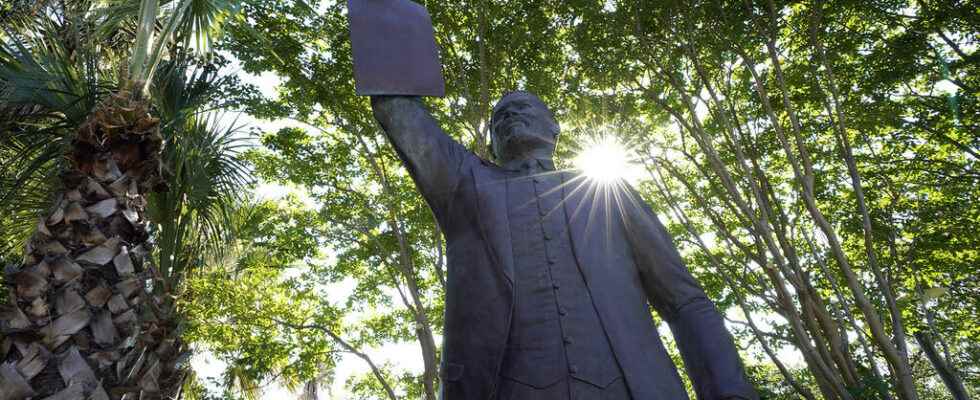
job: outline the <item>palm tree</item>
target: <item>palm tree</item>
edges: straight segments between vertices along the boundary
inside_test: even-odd
[[[217,119],[200,113],[218,83],[214,66],[195,67],[223,18],[235,11],[235,3],[216,0],[139,1],[103,3],[84,1],[44,2],[20,6],[3,16],[5,29],[0,33],[0,191],[0,208],[6,211],[1,224],[0,249],[27,242],[23,261],[5,267],[4,279],[11,289],[0,311],[0,400],[29,398],[104,399],[166,398],[179,394],[188,355],[180,337],[180,317],[174,297],[183,276],[203,263],[202,251],[215,248],[224,235],[221,209],[235,200],[233,194],[245,181],[245,172],[233,149],[240,145],[233,128],[223,128]],[[37,220],[39,205],[46,201],[52,206]]]

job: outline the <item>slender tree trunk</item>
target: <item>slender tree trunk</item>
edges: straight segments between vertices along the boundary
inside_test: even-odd
[[[423,382],[428,400],[437,400],[436,385],[438,377],[438,370],[437,349],[431,328],[431,324],[426,313],[426,308],[421,300],[422,295],[416,282],[414,263],[412,259],[412,255],[403,231],[398,220],[393,220],[388,221],[395,226],[399,245],[402,270],[413,303],[414,315],[416,322],[416,334],[420,342],[424,363]]]
[[[835,321],[829,314],[826,301],[813,286],[808,272],[803,270],[795,247],[786,233],[788,222],[768,179],[762,172],[758,164],[759,160],[753,158],[753,169],[758,177],[764,194],[760,202],[760,208],[774,216],[773,220],[777,226],[774,230],[780,246],[785,249],[789,263],[799,282],[798,296],[809,305],[809,310],[815,323],[811,328],[815,338],[823,336],[828,340],[826,344],[828,355],[836,365],[846,385],[853,387],[859,386],[859,378],[855,363],[846,353],[847,342],[846,337],[840,334],[840,328]]]
[[[753,77],[753,81],[766,113],[769,117],[781,145],[793,170],[795,178],[802,188],[801,193],[807,210],[817,226],[824,234],[833,255],[838,264],[848,286],[871,331],[875,342],[885,355],[891,367],[897,371],[897,385],[905,400],[917,400],[911,373],[907,362],[905,362],[887,334],[885,328],[879,315],[865,293],[863,285],[847,258],[835,229],[826,218],[816,203],[812,173],[804,174],[803,170],[812,171],[812,165],[801,166],[800,160],[796,157],[777,117],[768,99],[768,93],[760,77],[755,70],[755,64],[751,57],[739,50],[748,71]],[[782,79],[778,62],[774,62],[773,68],[777,73],[777,83],[785,90],[785,83]],[[801,137],[800,132],[794,131],[798,139]]]
[[[786,232],[788,223],[788,219],[780,206],[779,200],[772,188],[768,178],[763,174],[757,158],[752,158],[752,172],[757,177],[762,193],[758,200],[760,209],[764,215],[768,215],[775,226],[774,232],[779,244],[784,250],[797,283],[797,295],[801,297],[801,301],[805,306],[806,314],[813,323],[808,325],[815,340],[821,342],[820,337],[827,339],[818,349],[826,348],[826,355],[837,367],[846,386],[857,387],[859,380],[856,367],[853,361],[846,353],[846,337],[841,337],[839,328],[828,312],[826,302],[813,286],[809,278],[809,274],[802,269],[797,251]],[[754,150],[752,154],[759,154]]]
[[[965,400],[969,398],[964,385],[947,354],[945,359],[940,355],[936,348],[933,336],[940,337],[936,332],[933,311],[926,305],[925,294],[918,276],[918,271],[914,263],[910,263],[915,280],[915,288],[917,296],[920,300],[921,308],[926,320],[926,329],[913,334],[928,359],[955,400]],[[897,251],[894,234],[889,242],[892,258],[897,260]]]
[[[830,93],[830,102],[826,103],[827,112],[833,121],[841,152],[844,159],[855,195],[858,211],[861,216],[864,244],[869,267],[872,271],[885,299],[892,321],[896,345],[904,358],[908,357],[907,341],[904,324],[901,317],[901,312],[898,306],[890,284],[882,272],[874,248],[873,229],[869,212],[867,207],[861,178],[852,149],[843,111],[838,87],[832,66],[828,60],[822,43],[817,32],[817,16],[810,27],[811,37],[819,60],[824,69],[826,77],[826,85]]]
[[[681,96],[691,116],[689,125],[677,111],[672,113],[678,123],[694,136],[698,144],[709,159],[709,164],[721,180],[727,192],[742,213],[743,217],[752,222],[766,247],[773,256],[775,263],[786,275],[797,289],[797,293],[802,296],[801,302],[805,302],[809,293],[801,286],[797,275],[790,273],[786,265],[787,261],[773,239],[774,234],[771,228],[770,216],[763,205],[759,205],[758,218],[746,201],[735,187],[734,180],[718,156],[709,136],[703,130],[684,87],[662,68],[663,80],[672,86]],[[834,373],[828,367],[833,364],[823,341],[817,340],[811,359],[824,371],[827,382],[833,382],[834,392],[843,398],[849,398],[849,394],[846,390],[844,384],[839,382]],[[747,165],[738,146],[733,144],[736,149],[736,153],[747,172],[748,180],[755,198],[760,202],[764,202],[764,195],[751,177],[753,172]],[[784,307],[791,303],[791,296],[787,293],[779,293],[786,283],[781,277],[779,272],[773,271],[767,274],[771,278],[780,298],[785,298]],[[813,324],[803,324],[804,319],[791,320],[791,324],[797,332],[801,345],[809,346],[809,340],[802,332],[807,325],[812,329],[817,326]],[[797,314],[794,306],[786,312],[796,318],[804,314]],[[838,358],[840,364],[847,365],[846,361]],[[710,82],[704,81],[705,86],[710,87]],[[819,331],[814,331],[814,335],[820,335]],[[708,93],[714,93],[710,88]],[[822,359],[817,363],[817,357]]]
[[[489,13],[489,0],[481,0],[479,5],[480,9],[478,13],[478,26],[479,44],[478,48],[480,107],[477,113],[478,117],[478,122],[476,127],[476,153],[484,158],[489,158],[490,154],[489,148],[487,142],[487,130],[489,123],[488,112],[490,99],[489,98],[489,89],[487,48],[487,33],[489,29],[488,13]]]
[[[811,342],[811,338],[807,331],[800,312],[793,303],[792,296],[787,289],[787,283],[771,262],[760,258],[759,262],[776,292],[778,304],[775,310],[780,310],[789,323],[791,331],[796,339],[796,343],[802,354],[824,397],[828,399],[851,399],[850,395],[830,366],[824,362],[818,351]],[[668,164],[663,164],[664,168],[685,185],[690,195],[695,196],[700,204],[706,204],[693,186],[681,174]],[[711,209],[705,206],[705,212],[712,213]],[[720,221],[716,221],[719,225],[719,229],[723,229]],[[757,241],[761,242],[757,235]]]
[[[969,400],[969,396],[962,382],[957,375],[943,359],[938,352],[934,343],[928,333],[924,331],[920,331],[913,334],[925,354],[935,369],[955,400]]]
[[[797,381],[781,361],[766,341],[762,332],[753,321],[751,312],[742,293],[736,289],[742,285],[736,284],[717,257],[711,252],[681,208],[677,205],[677,201],[666,188],[666,183],[663,176],[659,174],[654,175],[651,171],[654,182],[661,196],[666,199],[669,206],[685,227],[688,232],[696,241],[701,249],[708,257],[715,269],[724,279],[735,294],[740,308],[746,316],[747,323],[760,344],[764,351],[790,385],[803,397],[807,400],[816,400],[811,391]]]
[[[918,396],[915,390],[914,379],[908,361],[907,339],[901,313],[894,296],[890,284],[881,272],[874,249],[872,227],[869,213],[866,205],[860,177],[849,141],[839,94],[832,67],[829,63],[817,30],[820,19],[822,5],[818,2],[814,7],[814,11],[811,15],[810,34],[818,56],[827,76],[827,86],[830,90],[833,107],[836,112],[836,129],[862,220],[865,248],[868,259],[868,264],[885,298],[891,319],[894,336],[894,347],[886,346],[885,352],[897,374],[899,391],[906,400],[916,400]],[[775,12],[773,2],[769,0],[770,8]]]
[[[368,355],[346,340],[333,330],[326,326],[316,324],[308,325],[299,325],[279,320],[273,319],[274,322],[295,329],[308,329],[317,330],[323,332],[346,351],[354,355],[364,361],[368,365],[376,379],[382,387],[390,400],[398,400],[398,397],[393,390],[383,372]]]
[[[422,294],[417,283],[416,270],[413,259],[411,249],[401,224],[396,203],[388,204],[388,222],[392,227],[398,241],[399,251],[399,269],[408,288],[412,304],[406,304],[413,313],[416,324],[416,335],[420,344],[424,363],[423,384],[427,400],[437,400],[437,395],[438,363],[437,354],[438,354],[430,322],[426,313],[426,308],[422,301]],[[385,171],[362,137],[356,136],[363,149],[364,153],[379,179],[383,190],[395,202],[395,192],[391,186]]]
[[[812,238],[804,234],[804,238],[813,252],[817,264],[820,268],[822,273],[826,276],[837,299],[841,306],[845,309],[843,313],[846,317],[850,325],[855,332],[862,349],[868,358],[868,363],[872,372],[876,379],[885,382],[885,377],[881,374],[875,361],[875,354],[867,341],[864,329],[858,325],[854,315],[846,310],[848,308],[848,304],[842,290],[839,286],[835,278],[830,272],[823,257],[818,254],[819,250],[816,246]],[[891,396],[887,390],[881,390],[880,393],[883,399],[887,400],[891,400]]]
[[[434,223],[434,236],[436,243],[436,248],[437,252],[435,266],[435,271],[440,284],[444,292],[446,289],[446,279],[445,275],[446,261],[446,257],[444,247],[443,235],[438,223]]]

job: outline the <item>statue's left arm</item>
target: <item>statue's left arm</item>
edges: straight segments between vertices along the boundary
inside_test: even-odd
[[[705,400],[741,399],[756,400],[758,396],[754,388],[748,382],[731,336],[724,325],[722,316],[690,273],[684,264],[667,230],[650,208],[633,188],[627,188],[622,205],[629,239],[644,288],[652,304],[660,316],[668,322],[685,364],[688,374],[693,382],[698,399]]]

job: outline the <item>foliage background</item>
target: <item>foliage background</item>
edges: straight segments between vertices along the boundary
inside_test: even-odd
[[[520,88],[538,93],[556,112],[563,128],[557,156],[563,166],[597,138],[611,136],[624,143],[640,173],[633,183],[667,222],[689,266],[724,313],[763,398],[910,398],[894,371],[907,367],[918,399],[952,399],[949,375],[972,397],[980,393],[980,284],[977,277],[980,216],[980,137],[977,133],[978,9],[967,2],[854,1],[758,2],[464,0],[457,2],[423,2],[432,16],[447,81],[447,97],[425,100],[446,132],[486,158],[488,109],[503,92]],[[242,120],[263,130],[244,157],[258,182],[225,221],[236,233],[202,272],[187,278],[181,300],[188,317],[186,339],[227,367],[217,382],[195,382],[198,395],[255,398],[272,383],[312,398],[433,398],[437,377],[445,273],[444,244],[430,212],[372,118],[367,99],[354,96],[345,1],[243,1],[240,18],[230,22],[217,51],[231,63],[221,71],[239,76],[223,83],[213,106],[244,113]],[[4,261],[16,259],[16,237],[3,236]],[[412,366],[384,353],[406,352]]]

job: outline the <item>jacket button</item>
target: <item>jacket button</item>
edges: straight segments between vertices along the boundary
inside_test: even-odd
[[[577,366],[573,364],[569,366],[569,373],[572,374],[577,374],[578,372],[578,370]]]
[[[560,284],[556,281],[554,282],[553,283],[553,288],[557,290],[558,289],[560,289]]]
[[[559,307],[558,313],[560,314],[558,315],[565,316],[567,314],[567,310],[563,307]]]
[[[567,344],[572,344],[573,342],[573,340],[571,336],[565,336],[564,338],[564,342]]]

